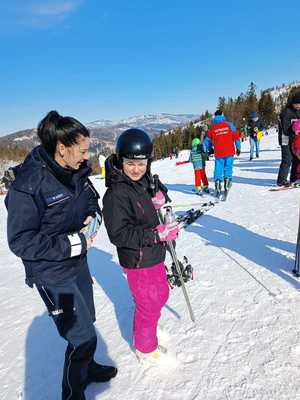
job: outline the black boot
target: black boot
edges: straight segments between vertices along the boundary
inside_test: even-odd
[[[118,371],[116,367],[112,366],[108,366],[99,364],[94,361],[92,361],[89,366],[88,369],[88,377],[86,382],[86,386],[91,383],[94,382],[106,382],[115,377],[116,376]]]
[[[277,186],[282,186],[289,187],[290,185],[290,183],[286,180],[282,180],[284,181],[277,181]]]
[[[225,177],[224,180],[224,189],[226,192],[229,191],[230,187],[231,189],[232,182],[231,178],[227,177]]]
[[[215,195],[216,197],[220,197],[222,188],[221,183],[221,181],[220,180],[216,180],[215,183]]]
[[[88,370],[89,366],[92,362],[96,347],[97,340],[96,337],[89,341],[82,344],[77,347],[74,346],[69,343],[66,351],[65,358],[64,373],[62,385],[62,400],[85,400],[84,391],[86,387],[86,382],[88,375]]]

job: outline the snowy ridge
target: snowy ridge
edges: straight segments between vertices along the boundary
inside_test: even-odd
[[[192,120],[197,118],[197,115],[193,114],[176,114],[160,113],[158,114],[147,114],[136,116],[130,118],[124,119],[119,121],[119,123],[128,124],[144,125],[149,124],[167,124],[165,125],[174,124],[187,124]]]
[[[275,106],[278,113],[281,109],[281,108],[285,106],[287,101],[290,90],[294,87],[300,86],[300,81],[295,81],[286,85],[284,83],[283,85],[269,90],[274,102],[275,102]]]
[[[31,136],[21,136],[14,139],[13,140],[14,142],[27,140],[31,140],[33,139],[33,135],[29,135]]]
[[[89,129],[93,128],[102,127],[112,126],[114,123],[115,122],[108,120],[104,120],[105,119],[101,120],[97,120],[86,124],[86,125]]]
[[[276,132],[262,138],[260,158],[249,162],[249,142],[242,143],[242,154],[235,162],[234,182],[227,201],[217,205],[179,235],[176,247],[179,257],[187,255],[194,268],[194,279],[187,287],[196,318],[195,324],[191,323],[180,288],[172,290],[167,306],[164,308],[160,322],[165,333],[163,343],[177,355],[178,367],[171,369],[141,368],[131,349],[133,306],[126,280],[117,262],[116,249],[110,244],[103,224],[88,257],[93,280],[97,320],[98,343],[96,359],[104,363],[113,363],[120,369],[117,377],[108,384],[91,384],[85,392],[88,400],[298,400],[300,383],[300,282],[291,275],[298,227],[300,189],[275,193],[268,190],[275,183],[280,159]],[[52,400],[60,398],[60,386],[65,344],[58,336],[36,292],[24,285],[24,269],[19,259],[9,252],[6,240],[6,214],[3,197],[0,197],[0,291],[1,295],[0,346],[0,368],[1,400]],[[153,162],[153,173],[159,173],[161,180],[169,187],[169,193],[177,212],[190,208],[189,203],[201,200],[191,192],[194,186],[193,170],[190,163],[175,167],[176,159]],[[93,180],[102,197],[105,190],[103,181],[94,176]],[[207,162],[207,173],[212,187],[213,159]],[[188,156],[186,152],[179,155],[183,159]]]

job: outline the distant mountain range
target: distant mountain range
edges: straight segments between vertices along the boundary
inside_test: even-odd
[[[108,120],[97,120],[86,124],[91,133],[91,152],[101,152],[105,150],[105,148],[113,148],[116,140],[122,131],[133,127],[142,129],[149,133],[152,137],[162,131],[167,131],[180,126],[184,126],[198,118],[198,115],[192,114],[174,114],[160,113],[158,114],[145,114],[132,117],[115,122]],[[26,129],[1,137],[0,138],[0,145],[15,146],[24,148],[29,150],[39,143],[37,138],[36,129]]]
[[[91,133],[91,153],[107,153],[114,148],[116,140],[122,131],[134,127],[142,129],[149,133],[152,137],[162,131],[167,132],[175,128],[188,125],[191,121],[195,121],[199,120],[199,116],[194,114],[177,114],[160,113],[156,114],[147,114],[135,116],[115,122],[110,120],[101,119],[86,124]],[[26,129],[1,137],[0,138],[0,146],[5,148],[14,146],[30,150],[39,143],[36,134],[36,129]],[[300,86],[300,81],[294,81],[290,83],[266,89],[270,92],[276,105],[277,113],[286,102],[290,89],[295,86]],[[202,122],[197,123],[202,125]]]

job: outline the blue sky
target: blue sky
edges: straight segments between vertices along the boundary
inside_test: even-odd
[[[142,113],[168,112],[173,113],[202,113],[205,109],[214,110],[219,96],[236,96],[254,80],[259,90],[278,84],[300,79],[300,33],[299,26],[300,14],[299,1],[259,1],[243,2],[239,1],[161,0],[148,1],[134,0],[127,1],[111,0],[1,0],[0,8],[0,135],[18,130],[36,126],[39,120],[51,109],[57,109],[60,113],[77,117],[84,123],[99,119],[118,119]]]

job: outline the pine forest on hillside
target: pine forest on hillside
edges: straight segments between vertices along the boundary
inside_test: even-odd
[[[279,115],[282,109],[286,104],[291,96],[297,91],[300,90],[300,86],[291,85],[286,87],[283,85],[279,87],[267,89],[262,91],[260,97],[257,97],[255,84],[251,82],[246,93],[242,93],[236,98],[231,98],[219,97],[218,103],[216,108],[222,110],[227,119],[235,124],[238,130],[242,130],[247,125],[250,111],[257,111],[265,126],[269,128],[276,126]],[[191,147],[191,142],[194,137],[198,137],[202,138],[205,134],[211,121],[212,114],[207,111],[201,115],[199,120],[194,123],[190,123],[187,127],[175,129],[168,134],[164,132],[154,138],[154,155],[155,159],[167,157],[176,148],[180,150]],[[281,91],[275,100],[271,93],[275,91]]]

